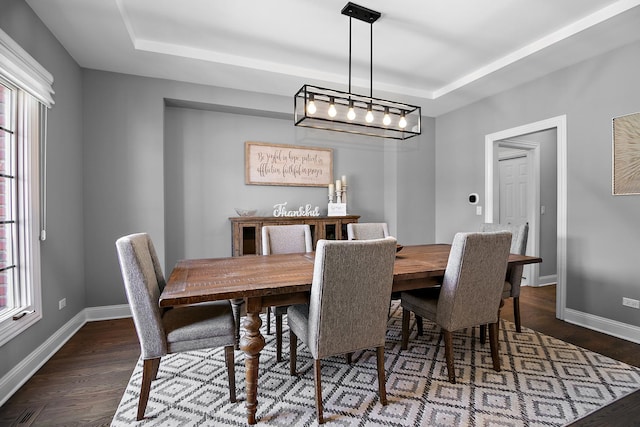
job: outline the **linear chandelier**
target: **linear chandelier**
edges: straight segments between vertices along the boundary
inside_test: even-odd
[[[370,136],[404,140],[421,134],[421,107],[377,98],[373,98],[373,24],[382,14],[350,2],[341,10],[343,15],[349,16],[349,69],[348,92],[305,84],[294,96],[294,125],[298,126],[352,133]],[[351,75],[352,17],[364,22],[370,23],[370,92],[368,96],[351,93]]]

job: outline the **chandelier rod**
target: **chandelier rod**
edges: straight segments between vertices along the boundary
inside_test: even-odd
[[[372,91],[373,93],[373,21],[370,25],[370,98],[373,98]]]
[[[352,62],[352,18],[350,15],[349,20],[349,88],[348,92],[351,93],[351,82]]]

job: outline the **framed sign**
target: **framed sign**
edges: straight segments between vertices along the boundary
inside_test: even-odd
[[[621,195],[640,194],[640,113],[635,113],[624,116],[613,118],[613,174],[612,191],[614,195]]]
[[[332,183],[333,175],[332,158],[333,150],[328,148],[320,148],[253,142],[246,141],[245,146],[245,183],[253,185],[313,186],[324,187]]]

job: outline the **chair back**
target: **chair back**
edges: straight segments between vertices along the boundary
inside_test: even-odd
[[[453,241],[438,300],[436,319],[438,323],[446,330],[453,331],[477,325],[495,323],[498,319],[498,312],[501,299],[508,259],[511,237],[511,232],[486,232],[484,233],[457,233]]]
[[[167,353],[167,345],[165,333],[161,323],[162,312],[159,306],[160,295],[165,285],[165,281],[159,261],[152,242],[148,234],[144,233],[138,233],[119,238],[116,242],[117,251],[122,275],[128,300],[139,340],[143,359],[150,359],[163,356]]]
[[[379,239],[389,237],[389,235],[387,223],[349,223],[347,226],[347,230],[348,240],[362,240]]]
[[[528,222],[523,224],[511,224],[489,223],[484,223],[480,229],[485,232],[502,231],[508,231],[512,233],[510,252],[516,254],[525,255],[527,246],[529,226]],[[517,265],[512,267],[508,267],[506,275],[506,280],[511,285],[507,288],[509,297],[519,297],[524,265]]]
[[[309,308],[308,345],[314,358],[318,359],[331,356],[384,345],[387,326],[387,317],[393,281],[393,273],[396,249],[396,238],[390,237],[383,239],[356,241],[339,241],[321,240],[317,244]]]
[[[262,255],[296,253],[313,252],[313,247],[310,226],[307,224],[296,224],[292,225],[268,226],[262,227]]]
[[[511,233],[512,237],[510,249],[510,253],[525,255],[527,244],[529,227],[528,222],[521,224],[511,224],[489,223],[483,223],[481,227],[481,232],[488,232],[507,231]]]

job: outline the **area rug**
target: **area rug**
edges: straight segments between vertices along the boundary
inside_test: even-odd
[[[355,353],[351,367],[340,357],[322,360],[322,377],[324,414],[327,425],[360,426],[562,426],[582,417],[640,388],[640,369],[528,329],[517,334],[514,323],[502,320],[500,336],[501,373],[492,369],[489,344],[480,344],[476,327],[454,334],[455,358],[457,384],[448,383],[443,343],[438,326],[425,321],[423,335],[418,337],[414,326],[407,351],[401,351],[401,309],[394,303],[388,326],[385,354],[388,406],[381,406],[378,396],[375,350]],[[153,382],[145,419],[136,424],[135,418],[142,373],[142,363],[138,361],[112,422],[113,427],[133,425],[158,426],[207,426],[246,425],[244,354],[237,350],[235,362],[238,402],[229,403],[227,376],[222,348],[171,355],[162,359],[157,380]],[[283,351],[285,360],[277,364],[275,356],[275,337],[262,330],[267,342],[260,358],[257,419],[258,425],[279,426],[317,426],[314,396],[313,361],[306,347],[300,343],[298,351],[298,377],[289,376],[288,335],[285,319]]]

